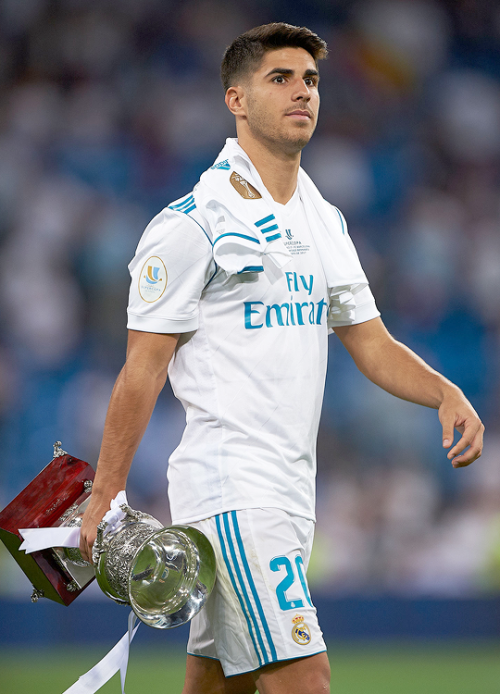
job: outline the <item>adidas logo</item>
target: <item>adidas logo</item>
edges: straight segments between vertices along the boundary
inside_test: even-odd
[[[218,169],[221,170],[230,170],[230,166],[228,161],[226,158],[226,160],[216,163],[212,166],[209,168],[212,170]]]

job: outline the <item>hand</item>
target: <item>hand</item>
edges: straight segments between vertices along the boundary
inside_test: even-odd
[[[457,468],[467,466],[476,460],[482,454],[484,426],[470,403],[459,389],[453,389],[443,400],[438,412],[443,431],[443,448],[449,448],[453,445],[454,433],[456,428],[462,436],[446,455],[452,462],[453,467]]]
[[[106,513],[110,510],[110,506],[112,498],[100,498],[92,493],[89,504],[83,516],[82,523],[80,530],[80,551],[84,560],[93,563],[92,558],[92,548],[97,535],[97,527]]]

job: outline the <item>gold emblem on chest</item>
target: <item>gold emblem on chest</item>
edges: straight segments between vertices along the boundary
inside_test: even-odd
[[[259,199],[263,196],[248,182],[240,175],[233,170],[230,177],[230,181],[232,185],[239,194],[245,199]]]

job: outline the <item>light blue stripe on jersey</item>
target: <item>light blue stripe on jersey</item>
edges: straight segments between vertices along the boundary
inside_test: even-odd
[[[170,208],[176,210],[183,210],[181,209],[190,205],[190,204],[194,202],[194,197],[191,193],[188,197],[183,199],[180,203],[174,204],[169,205]]]
[[[249,614],[245,608],[245,604],[242,596],[238,590],[232,567],[228,556],[225,539],[224,538],[220,521],[220,515],[216,515],[216,524],[223,557],[234,589],[240,603],[241,608],[246,620],[250,636],[254,646],[255,651],[258,657],[259,665],[262,666],[263,662],[260,652],[255,641],[254,628],[250,620]]]
[[[259,245],[261,244],[260,243],[258,239],[242,234],[234,232],[226,232],[215,239],[214,244],[218,242],[221,238],[229,236],[233,236],[240,237],[258,244]]]
[[[277,239],[281,238],[281,234],[279,233],[277,234],[276,234],[266,238],[267,242],[270,242]]]
[[[344,224],[343,217],[339,209],[335,207],[335,209],[337,212],[339,216],[341,223],[342,229],[342,233],[345,234],[345,228]]]
[[[168,209],[170,209],[176,212],[181,212],[185,214],[193,221],[198,225],[205,235],[209,242],[212,247],[213,243],[210,237],[206,231],[203,227],[195,218],[188,214],[188,213],[197,208],[196,207],[193,193],[189,195],[183,199],[180,203],[168,205]],[[216,272],[215,272],[211,279],[215,276]]]
[[[260,227],[269,222],[275,219],[275,216],[272,214],[268,216],[256,222],[255,221],[255,226]]]
[[[273,225],[264,229],[261,229],[262,234],[265,234],[269,232],[274,231],[278,229],[278,225],[276,224]]]
[[[232,511],[231,515],[233,526],[241,557],[249,585],[253,595],[257,608],[266,636],[271,653],[271,661],[273,662],[277,660],[277,653],[272,638],[257,591],[255,585],[246,556],[239,528],[236,511]]]
[[[236,274],[241,274],[247,272],[260,272],[264,271],[264,267],[262,266],[246,266]]]

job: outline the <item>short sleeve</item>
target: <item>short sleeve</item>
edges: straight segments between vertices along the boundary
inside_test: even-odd
[[[166,208],[153,219],[145,230],[129,268],[131,279],[128,310],[128,328],[139,331],[161,333],[180,333],[196,330],[198,326],[199,301],[204,288],[217,269],[212,254],[212,245],[203,228],[187,215]]]
[[[333,218],[347,245],[349,251],[344,260],[349,262],[350,272],[352,278],[356,277],[356,280],[330,289],[330,301],[328,323],[330,331],[337,327],[359,324],[380,316],[375,301],[359,259],[355,246],[348,232],[347,223],[343,214],[338,208],[328,203],[330,209],[334,211]]]
[[[350,306],[350,310],[337,317],[331,310],[327,326],[331,329],[344,326],[359,324],[380,316],[380,312],[378,310],[372,293],[369,286],[364,286],[361,290],[350,297],[354,300]]]

